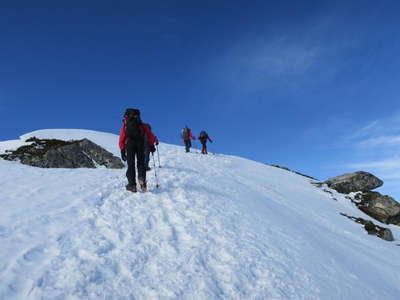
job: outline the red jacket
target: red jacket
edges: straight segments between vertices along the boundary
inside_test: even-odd
[[[157,139],[154,135],[146,123],[141,123],[140,125],[147,136],[149,145],[155,145],[156,141],[157,143]],[[124,120],[124,124],[122,126],[120,131],[119,142],[119,146],[121,150],[124,150],[127,142],[128,142],[126,135],[126,120]]]

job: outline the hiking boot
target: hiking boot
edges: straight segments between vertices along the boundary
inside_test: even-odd
[[[128,185],[130,184],[126,185],[126,190],[129,191],[136,193],[137,191],[136,185]]]
[[[148,165],[146,168],[146,171],[150,171],[151,169]]]
[[[141,188],[141,192],[146,192],[147,190],[147,186],[146,182],[142,179],[140,179],[138,180]]]

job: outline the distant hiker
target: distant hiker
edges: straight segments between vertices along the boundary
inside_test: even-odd
[[[156,141],[155,137],[149,128],[148,125],[142,122],[140,116],[140,111],[137,109],[127,109],[124,115],[123,125],[121,129],[119,140],[119,146],[121,150],[121,156],[122,160],[127,161],[128,168],[126,174],[128,181],[128,185],[126,185],[126,189],[132,192],[136,192],[136,181],[135,156],[137,161],[138,181],[141,187],[141,191],[143,192],[147,191],[145,160],[145,156],[144,149],[146,140],[149,145],[154,145]]]
[[[145,149],[144,147],[145,155],[145,163],[146,171],[150,171],[151,169],[149,165],[150,159],[150,153],[154,153],[156,150],[155,144],[156,145],[158,145],[159,144],[158,139],[155,135],[155,143],[151,145],[145,135]],[[148,127],[151,132],[152,130],[150,124],[146,124]],[[152,134],[154,135],[153,131]]]
[[[191,142],[191,138],[193,140],[195,140],[195,138],[192,134],[192,132],[186,125],[185,128],[182,129],[181,134],[181,138],[183,139],[185,146],[185,148],[186,152],[190,152],[190,147],[192,146]]]
[[[207,145],[206,147],[207,140],[211,142],[211,143],[213,142],[206,132],[204,131],[205,130],[201,131],[199,136],[198,138],[200,141],[202,145],[202,154],[208,154],[207,149]]]

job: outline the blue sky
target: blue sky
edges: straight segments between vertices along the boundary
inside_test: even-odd
[[[251,1],[145,1],[70,1],[64,4],[58,1],[12,1],[0,4],[0,140],[14,139],[26,132],[47,128],[82,128],[118,133],[123,111],[128,107],[141,108],[143,120],[150,123],[161,140],[168,143],[180,144],[179,131],[186,123],[197,134],[204,128],[216,142],[209,147],[211,151],[238,155],[259,161],[283,165],[321,179],[351,171],[366,170],[379,175],[385,182],[382,192],[391,194],[400,200],[400,190],[397,183],[400,176],[400,130],[399,85],[400,73],[399,2],[395,1]]]

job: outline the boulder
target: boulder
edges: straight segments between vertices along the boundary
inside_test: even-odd
[[[353,192],[359,192],[357,191],[367,192],[383,185],[383,181],[378,178],[372,174],[367,172],[359,171],[354,173],[346,174],[328,179],[324,182],[331,188],[341,193],[347,194]]]
[[[377,235],[379,237],[384,240],[389,241],[394,241],[394,238],[392,233],[390,229],[386,228],[384,228],[384,229],[378,232]]]
[[[50,149],[42,156],[26,156],[21,159],[21,163],[26,164],[32,166],[43,168],[95,168],[95,164],[93,162],[91,158],[84,154],[77,142],[69,145],[63,146],[56,148]]]
[[[103,166],[107,168],[124,168],[124,165],[120,159],[96,144],[87,139],[72,141],[65,141],[53,139],[45,139],[41,140],[36,138],[31,138],[26,142],[31,142],[31,144],[23,146],[13,151],[7,151],[8,154],[0,155],[0,157],[9,160],[18,160],[22,163],[27,165],[44,168],[95,168],[98,166]]]
[[[400,213],[395,216],[393,216],[388,219],[388,223],[390,224],[394,224],[395,225],[400,226]]]
[[[386,195],[382,195],[377,192],[365,192],[356,196],[360,201],[357,205],[359,209],[366,213],[368,215],[383,223],[390,224],[400,224],[400,204],[391,197]]]
[[[372,221],[366,220],[362,218],[350,216],[344,213],[339,213],[343,216],[344,216],[357,223],[364,225],[364,229],[366,230],[369,235],[374,235],[384,240],[389,241],[394,241],[394,238],[392,233],[390,229],[389,228],[385,228],[374,224]]]

